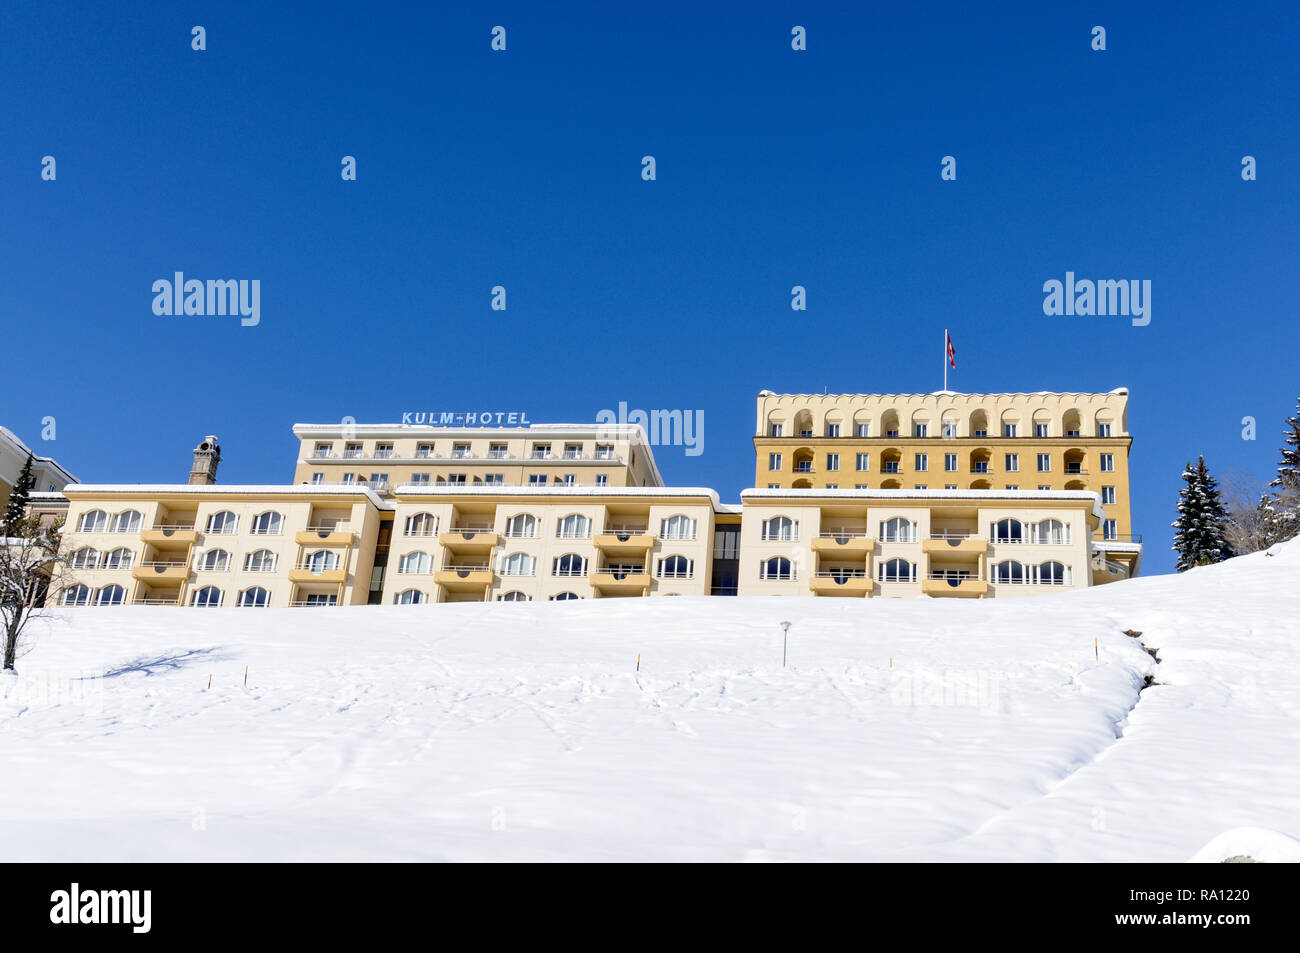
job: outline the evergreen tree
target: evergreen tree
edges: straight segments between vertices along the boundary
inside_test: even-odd
[[[1202,455],[1195,467],[1188,463],[1182,475],[1185,485],[1179,492],[1177,508],[1178,516],[1172,525],[1175,530],[1173,549],[1179,554],[1176,569],[1181,572],[1194,567],[1222,561],[1236,555],[1225,536],[1227,518],[1217,483],[1208,471]]]
[[[33,457],[30,451],[16,483],[10,495],[3,519],[3,529],[6,536],[12,535],[13,530],[20,524],[25,517],[29,494],[35,483],[35,479],[32,471]]]
[[[1280,451],[1281,458],[1278,468],[1278,477],[1269,485],[1279,487],[1285,490],[1300,490],[1300,398],[1297,398],[1297,412],[1286,420],[1286,428],[1283,432],[1284,444]]]

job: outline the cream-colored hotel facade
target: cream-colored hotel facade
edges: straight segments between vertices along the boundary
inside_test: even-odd
[[[1081,588],[1137,575],[1142,548],[1129,523],[1127,390],[1100,394],[779,395],[764,391],[757,400],[755,488],[742,492],[740,504],[723,504],[710,488],[665,487],[641,427],[591,424],[466,428],[413,425],[296,425],[300,448],[291,485],[226,486],[215,481],[221,450],[213,436],[196,447],[189,483],[174,485],[68,485],[64,549],[71,554],[62,601],[70,605],[311,606],[529,600],[668,595],[771,595],[1005,597]]]

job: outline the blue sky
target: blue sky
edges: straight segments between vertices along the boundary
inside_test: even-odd
[[[295,421],[392,421],[409,409],[525,409],[532,420],[584,421],[616,405],[704,410],[705,454],[663,447],[658,460],[669,483],[715,486],[729,501],[753,481],[752,433],[756,392],[923,392],[940,388],[942,330],[950,327],[960,355],[949,387],[962,391],[1129,390],[1135,528],[1148,539],[1147,571],[1164,571],[1181,464],[1203,452],[1212,468],[1269,472],[1299,388],[1294,366],[1300,92],[1300,7],[1282,3],[1230,9],[1183,3],[1132,11],[1130,4],[923,6],[867,11],[858,4],[654,4],[647,13],[620,15],[608,4],[492,4],[482,11],[429,4],[8,4],[0,13],[0,275],[9,349],[0,421],[90,482],[183,481],[192,445],[209,432],[224,443],[223,482],[282,482],[293,474]],[[260,279],[262,321],[153,315],[151,283],[178,270],[191,277]],[[1082,277],[1151,279],[1153,320],[1042,315],[1042,283],[1070,270]],[[792,285],[808,288],[808,311],[790,310]],[[506,26],[508,52],[490,51],[490,29]],[[341,156],[357,157],[358,181],[340,180]],[[793,25],[808,28],[808,51],[790,51]],[[940,181],[941,156],[957,157],[957,181]],[[1258,181],[1241,181],[1241,156],[1257,157]],[[508,311],[488,309],[495,284],[507,287]],[[640,158],[656,156],[658,181],[641,181]],[[192,25],[207,28],[207,51],[190,50]],[[57,158],[57,181],[41,181],[41,156]],[[1259,440],[1241,440],[1243,416],[1259,419]],[[38,440],[44,416],[57,418],[57,441]],[[1107,27],[1107,51],[1089,48],[1094,24]]]

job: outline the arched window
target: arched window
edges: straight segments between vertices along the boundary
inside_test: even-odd
[[[1039,584],[1050,585],[1070,585],[1070,574],[1068,568],[1063,564],[1057,561],[1048,561],[1036,566],[1036,580]]]
[[[1025,582],[1025,572],[1022,564],[1013,560],[1005,560],[994,565],[994,582],[1001,584],[1021,584]]]
[[[96,605],[122,605],[125,599],[126,590],[121,585],[110,585],[100,589],[96,597]]]
[[[693,561],[682,555],[673,555],[659,560],[657,574],[659,578],[689,579],[693,577]]]
[[[513,515],[506,523],[505,536],[511,538],[537,538],[539,524],[536,517],[526,513]]]
[[[217,607],[221,606],[223,599],[223,595],[222,590],[214,586],[208,586],[200,589],[193,593],[191,601],[191,606],[202,607]]]
[[[251,572],[274,572],[277,564],[277,557],[275,553],[266,549],[262,549],[247,554],[243,570]]]
[[[885,542],[915,542],[917,538],[917,522],[901,517],[896,517],[880,522],[880,541]]]
[[[508,576],[534,576],[536,562],[534,557],[525,553],[513,553],[504,558],[501,565],[501,574]]]
[[[108,523],[108,514],[101,510],[92,510],[81,515],[78,522],[78,532],[87,533],[101,533],[107,531]]]
[[[798,539],[798,525],[796,521],[784,516],[778,516],[762,521],[762,539],[776,541],[793,541]]]
[[[103,568],[108,569],[130,569],[134,563],[134,552],[130,549],[123,547],[114,550],[106,554],[103,561]]]
[[[394,595],[394,604],[421,604],[427,602],[427,596],[421,591],[414,589],[408,589]]]
[[[241,607],[267,607],[269,600],[269,593],[267,589],[260,587],[252,587],[242,591],[239,595],[237,605]]]
[[[407,516],[404,526],[404,535],[408,537],[426,537],[435,535],[437,531],[437,517],[427,511]]]
[[[70,587],[63,592],[63,605],[68,606],[83,606],[89,604],[91,591],[87,585],[78,584]]]
[[[336,570],[339,565],[339,557],[337,553],[325,550],[318,550],[308,555],[303,562],[303,568],[310,570],[314,574],[319,574],[323,572]]]
[[[990,539],[995,543],[1021,543],[1025,541],[1024,526],[1019,520],[1012,518],[1005,518],[991,524]]]
[[[70,564],[73,569],[96,569],[99,565],[100,555],[99,551],[92,547],[85,547],[74,552],[70,558]]]
[[[901,558],[896,558],[880,563],[879,582],[900,582],[905,583],[916,582],[916,564]]]
[[[1068,544],[1070,540],[1069,526],[1059,520],[1050,518],[1034,524],[1034,541],[1041,544]]]
[[[522,602],[531,601],[530,597],[520,591],[516,590],[502,594],[497,597],[497,601],[514,602]]]
[[[577,600],[582,598],[573,592],[563,592],[550,597],[550,601],[562,601]]]
[[[760,564],[760,578],[766,580],[789,580],[794,578],[792,564],[788,558],[779,556],[770,558]]]
[[[257,515],[253,520],[251,531],[252,535],[281,535],[283,526],[283,517],[279,512],[269,511]]]
[[[587,559],[577,554],[566,554],[554,559],[552,576],[582,576],[587,574]]]
[[[571,514],[560,519],[557,525],[557,538],[587,538],[590,534],[590,519],[582,514]]]
[[[421,551],[408,553],[400,558],[398,566],[398,574],[429,574],[432,570],[433,563],[430,554]]]
[[[230,561],[230,555],[227,551],[220,549],[213,549],[204,553],[200,559],[198,569],[206,571],[225,571],[229,569]]]
[[[226,510],[209,515],[206,532],[212,534],[234,534],[237,530],[238,520],[234,513]]]
[[[116,515],[113,521],[112,531],[116,533],[139,533],[143,516],[136,510],[126,510]]]
[[[677,514],[662,520],[660,538],[667,540],[694,540],[696,533],[696,520],[684,515]]]

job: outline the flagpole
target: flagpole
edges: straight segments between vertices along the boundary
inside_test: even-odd
[[[948,341],[949,337],[947,328],[945,331],[945,339],[943,351],[944,382],[943,389],[946,393],[947,389],[948,354]]]

